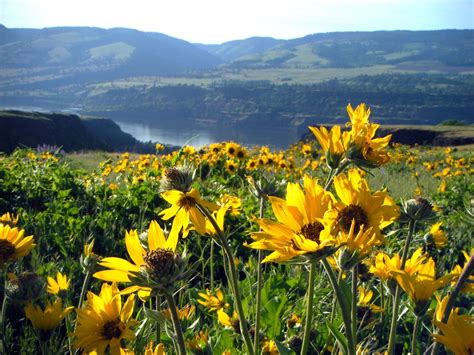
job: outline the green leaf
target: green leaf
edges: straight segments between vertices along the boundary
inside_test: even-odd
[[[348,341],[346,337],[332,324],[327,321],[326,322],[328,328],[331,333],[336,339],[338,343],[340,348],[342,351],[344,355],[348,354]]]
[[[295,353],[294,351],[290,349],[285,346],[280,342],[276,340],[274,340],[276,346],[280,355],[294,355]]]

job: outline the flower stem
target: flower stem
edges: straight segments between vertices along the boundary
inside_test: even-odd
[[[173,295],[166,290],[163,290],[163,293],[167,301],[170,311],[175,332],[177,342],[178,346],[178,354],[182,355],[186,355],[186,350],[185,345],[184,338],[176,308],[176,305],[173,298]]]
[[[200,205],[197,205],[200,211],[203,213],[213,226],[219,239],[219,243],[223,249],[226,258],[228,263],[229,271],[228,277],[230,282],[239,319],[240,327],[242,336],[250,355],[254,355],[253,345],[249,334],[247,322],[244,314],[238,282],[238,278],[237,273],[233,259],[233,254],[229,245],[222,231],[213,216],[207,209]]]
[[[210,286],[211,290],[214,290],[214,241],[215,240],[211,239],[210,254]]]
[[[5,318],[8,299],[8,298],[4,292],[0,320],[0,354],[4,354],[6,353],[5,332]]]
[[[258,252],[257,269],[257,278],[256,301],[255,329],[253,348],[254,346],[254,350],[257,355],[260,351],[260,326],[261,304],[261,298],[263,282],[263,270],[262,265],[263,253],[260,249]],[[265,197],[259,197],[259,218],[263,218],[264,213],[265,201]]]
[[[160,324],[157,320],[156,325],[156,330],[155,328],[156,334],[156,344],[158,344],[160,343],[161,333],[161,329]],[[158,296],[155,296],[155,309],[157,313],[160,311],[160,302],[161,304],[160,296],[156,295]]]
[[[415,316],[415,321],[412,335],[411,348],[411,355],[415,355],[416,353],[416,345],[418,342],[417,338],[418,334],[418,330],[420,322],[420,318],[419,316]]]
[[[83,301],[85,297],[86,291],[87,291],[91,276],[92,276],[92,272],[89,270],[88,270],[84,279],[81,291],[80,296],[78,303],[78,307],[76,308],[81,309],[82,307]]]
[[[331,285],[336,295],[341,311],[346,332],[346,336],[348,341],[348,353],[351,355],[356,355],[356,345],[353,338],[352,333],[351,326],[352,328],[350,309],[348,309],[349,305],[345,303],[344,296],[339,286],[336,277],[329,263],[325,257],[321,261],[325,270],[328,275]]]
[[[398,314],[400,302],[401,292],[401,288],[397,283],[394,299],[392,311],[391,327],[390,328],[388,348],[388,355],[394,354],[396,338],[397,326]],[[403,250],[400,269],[404,270],[408,254],[409,247],[415,230],[416,221],[410,218],[409,225],[409,232]]]
[[[357,290],[358,274],[358,268],[357,264],[353,267],[352,274],[352,306],[351,308],[352,312],[351,316],[352,324],[352,336],[355,343],[357,344],[357,296],[358,288]]]
[[[310,265],[310,268],[308,280],[308,287],[306,295],[306,309],[305,313],[306,317],[305,322],[304,334],[302,346],[300,354],[302,355],[307,354],[308,349],[309,345],[309,339],[311,331],[312,319],[313,308],[314,294],[314,283],[316,271],[316,264],[313,260]]]

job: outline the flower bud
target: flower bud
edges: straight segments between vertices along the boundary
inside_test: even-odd
[[[6,284],[5,291],[6,296],[14,303],[22,305],[28,302],[32,302],[40,297],[46,284],[43,278],[39,277],[37,274],[30,272],[25,272],[17,277],[15,276],[8,280]]]
[[[191,187],[193,181],[195,176],[195,172],[188,166],[182,166],[174,168],[176,167],[166,169],[163,173],[163,175],[160,181],[160,191],[178,190],[185,193],[190,191]]]
[[[418,198],[408,200],[403,202],[402,211],[402,215],[401,213],[400,219],[404,221],[409,220],[418,221],[427,220],[431,219],[435,217],[435,213],[432,205],[429,201],[420,197],[416,197]]]

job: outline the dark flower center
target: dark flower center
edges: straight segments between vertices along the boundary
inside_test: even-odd
[[[320,222],[312,222],[314,223],[307,224],[303,226],[300,232],[305,238],[314,241],[319,244],[320,242],[320,234],[324,227]]]
[[[171,275],[174,267],[175,254],[172,250],[158,248],[157,250],[148,251],[144,257],[144,260],[147,267],[149,269],[154,273],[158,275]]]
[[[235,152],[235,148],[233,147],[229,147],[228,149],[228,153],[231,155],[233,155]]]
[[[194,207],[195,207],[196,203],[196,200],[192,197],[188,196],[184,196],[179,200],[178,205],[181,207],[186,208],[184,209],[189,210]]]
[[[355,222],[355,233],[357,233],[363,224],[366,228],[368,225],[368,218],[367,214],[362,207],[352,204],[345,207],[339,214],[338,219],[338,223],[342,230],[347,233],[350,231],[351,226],[353,219]]]
[[[230,171],[234,171],[235,170],[235,166],[231,164],[230,165],[229,163],[228,168]]]
[[[102,335],[109,340],[114,338],[118,338],[121,336],[122,332],[121,326],[122,322],[118,319],[114,320],[112,320],[105,323],[102,330]]]
[[[9,241],[5,239],[0,239],[0,264],[7,261],[14,255],[15,251],[15,246]]]
[[[240,159],[244,157],[244,152],[242,151],[238,151],[237,153],[237,157]]]

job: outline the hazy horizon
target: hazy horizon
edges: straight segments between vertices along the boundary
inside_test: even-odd
[[[453,29],[474,29],[474,2],[467,0],[421,0],[416,3],[406,0],[364,0],[355,2],[348,0],[321,1],[299,0],[289,3],[280,0],[272,1],[265,0],[255,3],[249,0],[243,0],[238,3],[212,0],[204,0],[198,3],[189,3],[183,0],[163,4],[151,3],[145,0],[137,0],[133,2],[104,0],[99,2],[90,0],[64,2],[59,0],[46,0],[39,2],[32,0],[0,0],[0,23],[9,28],[87,27],[114,28],[127,28],[150,32],[158,32],[194,43],[216,44],[253,37],[271,37],[279,39],[290,39],[316,33],[357,31],[430,30]]]

